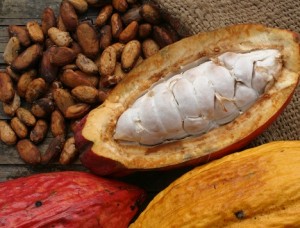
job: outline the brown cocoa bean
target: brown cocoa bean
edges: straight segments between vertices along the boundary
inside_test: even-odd
[[[82,53],[82,49],[78,43],[76,42],[72,42],[70,47],[74,52],[76,56],[81,53]]]
[[[27,126],[34,126],[36,123],[36,119],[32,113],[28,110],[24,108],[20,107],[16,110],[16,115],[22,122],[23,123]]]
[[[93,7],[102,7],[108,4],[111,4],[111,0],[86,0],[86,1],[88,4],[89,5]]]
[[[4,50],[3,57],[4,61],[8,64],[10,64],[16,59],[19,54],[19,52],[21,48],[20,43],[17,37],[11,37],[6,45],[5,49]]]
[[[22,74],[17,84],[17,92],[20,97],[25,97],[26,91],[30,82],[34,80],[36,78],[37,74],[36,70],[31,70]]]
[[[88,86],[78,86],[71,90],[72,95],[77,99],[82,102],[92,104],[97,102],[98,100],[98,91],[96,88]]]
[[[119,37],[119,41],[123,43],[127,43],[132,40],[136,38],[138,30],[138,23],[139,22],[133,21],[120,33]]]
[[[48,37],[45,41],[45,48],[46,50],[55,45],[55,43],[49,38]]]
[[[86,1],[84,0],[68,0],[69,2],[70,3],[71,3],[75,10],[80,14],[81,14],[85,13],[88,9],[88,5]]]
[[[26,28],[22,26],[12,25],[11,24],[8,28],[9,35],[12,36],[16,36],[20,42],[22,46],[27,47],[31,44],[31,41],[28,32]]]
[[[3,112],[7,115],[11,117],[13,117],[14,116],[16,111],[21,105],[21,100],[18,94],[16,93],[15,92],[14,97],[11,103],[3,103]]]
[[[98,68],[96,64],[90,59],[86,57],[86,56],[82,54],[78,54],[76,61],[76,65],[77,65],[79,69],[85,73],[90,74],[98,74]]]
[[[114,13],[111,18],[111,25],[112,31],[112,35],[114,39],[118,39],[121,32],[122,32],[123,28],[122,20],[120,15],[118,13]]]
[[[157,7],[156,7],[152,4],[148,3],[144,3],[141,8],[140,13],[144,19],[146,21],[152,24],[159,24],[161,20],[161,16],[159,11]]]
[[[18,142],[16,147],[19,154],[22,160],[27,163],[32,165],[39,164],[41,160],[41,154],[38,148],[31,142],[27,139],[23,139]]]
[[[32,41],[38,43],[42,43],[44,40],[44,34],[41,27],[38,22],[34,21],[29,21],[31,22],[27,22],[26,27],[28,31],[30,37]]]
[[[65,66],[61,68],[63,72],[64,71],[69,69],[75,71],[79,69],[77,65],[75,64],[67,64],[69,65],[65,65]]]
[[[148,58],[153,55],[157,53],[160,49],[159,45],[152,39],[147,39],[143,41],[142,46],[142,50],[145,58]]]
[[[102,53],[100,59],[99,71],[102,76],[112,75],[115,69],[117,59],[116,50],[116,49],[110,46],[109,45]]]
[[[37,78],[30,82],[28,86],[25,94],[25,98],[27,102],[31,103],[39,98],[45,93],[47,89],[47,85],[44,79],[42,78]]]
[[[34,65],[37,61],[42,55],[42,48],[39,44],[35,44],[29,47],[19,55],[14,60],[11,65],[11,67],[14,71],[21,72],[25,70]]]
[[[161,48],[162,48],[173,43],[174,42],[170,33],[167,29],[161,26],[154,26],[153,29],[153,38],[157,43],[160,47]]]
[[[142,20],[142,16],[140,14],[140,7],[136,7],[129,9],[126,13],[122,15],[122,20],[125,25],[127,25],[131,23],[133,21],[140,22]]]
[[[125,46],[125,44],[118,42],[111,45],[111,46],[116,49],[117,60],[119,60],[121,57],[121,55]]]
[[[62,135],[63,136],[65,136],[67,132],[66,125],[64,117],[60,111],[56,110],[52,112],[51,117],[51,122],[50,129],[51,127],[51,132],[54,137]]]
[[[97,17],[95,22],[96,26],[101,27],[106,24],[106,23],[111,16],[113,11],[113,7],[111,5],[107,5],[103,7],[99,13]]]
[[[76,56],[76,53],[70,48],[66,47],[53,47],[53,51],[50,52],[50,62],[53,64],[57,66],[63,66],[71,63],[75,60]]]
[[[128,42],[125,46],[121,56],[121,62],[122,70],[127,73],[128,72],[134,67],[137,61],[140,56],[141,52],[141,43],[137,40],[133,40],[129,42]]]
[[[6,121],[2,120],[0,120],[0,138],[2,142],[8,145],[14,145],[17,141],[17,137],[15,133],[11,127]]]
[[[60,9],[60,15],[67,30],[72,32],[76,30],[78,23],[78,17],[74,8],[72,4],[66,0],[64,0],[61,2]]]
[[[127,1],[125,0],[112,0],[112,4],[114,8],[118,11],[123,13],[126,12],[126,11],[128,7]]]
[[[13,83],[10,76],[5,72],[1,72],[0,70],[0,101],[7,103],[9,103],[13,100],[15,93],[14,86],[13,88]]]
[[[56,47],[52,46],[44,52],[40,63],[39,73],[42,78],[48,83],[52,83],[56,78],[58,73],[58,66],[55,65],[51,63],[50,58]]]
[[[97,87],[99,79],[97,78],[99,77],[89,74],[87,74],[79,70],[75,71],[68,69],[64,71],[60,78],[61,82],[67,86],[71,88],[74,88],[80,85],[85,85],[90,86]]]
[[[63,46],[68,47],[72,42],[73,41],[69,33],[69,32],[64,31],[54,27],[53,27],[48,30],[48,35],[51,40],[58,46],[63,47]]]
[[[19,74],[15,72],[11,69],[11,66],[7,66],[6,68],[6,72],[11,78],[14,82],[18,82],[20,78],[20,74]]]
[[[36,144],[42,142],[45,138],[47,134],[48,129],[48,125],[46,121],[41,119],[37,121],[34,127],[31,131],[29,136],[31,141]]]
[[[111,45],[112,41],[112,30],[110,25],[107,25],[103,26],[100,30],[100,36],[99,45],[101,50],[103,50],[109,46]]]
[[[53,102],[52,99],[46,98],[42,98],[33,102],[32,106],[31,107],[31,111],[33,115],[40,118],[44,118],[48,116],[53,112],[55,107]]]
[[[114,74],[114,76],[116,79],[117,83],[121,81],[126,75],[127,74],[123,71],[120,63],[117,63],[116,66]]]
[[[57,157],[61,152],[62,151],[65,140],[65,137],[61,135],[60,136],[56,136],[56,137],[52,139],[47,149],[43,155],[42,153],[41,159],[41,163],[43,164],[47,164],[57,158]]]
[[[104,90],[100,89],[99,92],[99,94],[98,94],[100,102],[103,103],[107,98],[110,92],[110,90]]]
[[[143,23],[145,24],[141,24],[139,27],[138,35],[140,39],[145,39],[149,37],[152,31],[152,25],[148,23]]]
[[[43,10],[41,22],[41,26],[44,36],[46,37],[48,33],[48,29],[50,29],[52,27],[56,27],[56,19],[55,14],[52,8],[48,7],[47,7]]]
[[[61,31],[67,32],[67,29],[65,25],[61,16],[60,14],[57,19],[57,26],[56,27]]]
[[[137,0],[127,0],[127,3],[131,4],[135,4],[139,1]]]
[[[13,117],[15,118],[12,118],[10,123],[11,127],[20,139],[23,139],[27,137],[28,131],[28,130],[25,124],[23,124],[21,120],[17,117]]]
[[[53,97],[56,105],[59,110],[64,114],[69,106],[71,106],[75,104],[75,102],[72,96],[67,89],[62,89],[58,88],[53,91]]]
[[[83,22],[82,24],[81,22],[77,28],[76,33],[79,45],[81,46],[84,55],[85,54],[88,58],[92,59],[96,58],[99,52],[99,42],[95,28],[90,24],[87,22]]]
[[[85,103],[78,103],[74,105],[68,107],[66,111],[65,117],[69,119],[76,119],[81,118],[85,115],[90,111],[91,106]]]
[[[75,138],[73,137],[71,137],[67,139],[65,143],[62,151],[60,156],[59,163],[63,165],[66,165],[71,163],[75,158],[78,154],[79,151],[76,149],[75,144]]]

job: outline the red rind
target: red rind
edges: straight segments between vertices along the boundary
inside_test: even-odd
[[[142,189],[131,185],[111,180],[107,180],[84,172],[60,172],[43,174],[39,174],[27,177],[0,183],[0,227],[68,227],[72,228],[79,227],[127,227],[131,220],[138,210],[138,206],[144,201],[145,193]]]

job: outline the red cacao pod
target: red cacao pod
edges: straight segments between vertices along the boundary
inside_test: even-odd
[[[38,174],[9,181],[0,183],[0,227],[80,227],[127,227],[131,220],[138,210],[139,203],[143,202],[145,195],[144,191],[137,187],[116,181],[103,179],[84,172],[67,171],[65,172],[56,172],[52,173]]]
[[[84,152],[81,157],[82,163],[96,173],[101,175],[124,174],[128,171],[162,169],[167,169],[202,163],[219,157],[242,148],[270,125],[283,110],[290,100],[299,81],[300,63],[299,35],[290,31],[271,28],[260,25],[245,24],[232,26],[205,33],[201,33],[181,40],[162,49],[156,54],[145,60],[127,75],[114,89],[103,104],[89,113],[87,117],[81,121],[75,134],[77,147]],[[237,94],[236,85],[240,83],[240,79],[236,79],[237,74],[232,75],[231,64],[235,64],[239,57],[226,63],[221,58],[225,55],[248,54],[257,51],[266,51],[271,49],[280,54],[280,58],[272,61],[275,65],[281,67],[271,86],[267,86],[254,102],[243,111],[236,110],[237,116],[230,122],[222,123],[202,134],[189,136],[184,138],[180,135],[154,145],[144,145],[141,141],[125,143],[116,138],[117,127],[122,115],[134,106],[144,94],[148,94],[148,100],[157,95],[161,91],[152,89],[157,84],[162,85],[162,81],[168,81],[172,75],[176,78],[180,74],[184,75],[189,69],[208,64],[227,69],[230,80],[236,80],[232,93]],[[130,137],[132,132],[126,134],[129,124],[134,123],[136,127],[135,136],[147,142],[146,134],[156,138],[158,123],[148,124],[146,129],[144,123],[161,113],[153,104],[160,102],[160,108],[169,102],[165,96],[160,99],[158,98],[147,106],[140,107],[138,114],[132,113],[133,118],[123,124],[123,136]],[[224,82],[225,74],[214,71],[215,75],[209,74],[207,81],[218,78],[207,86],[200,86],[201,91],[211,86],[215,96],[202,96],[200,101],[203,106],[210,101],[232,102],[235,107],[236,97],[228,98],[214,91],[218,86]],[[173,114],[165,108],[166,112],[159,117],[160,125],[164,125],[163,118],[172,127],[173,122],[169,120]],[[226,105],[211,105],[216,111],[212,115],[216,116],[221,112],[227,112]],[[171,103],[179,109],[181,118],[183,113],[174,90],[169,97],[177,102]],[[248,64],[239,64],[239,72],[243,72]],[[255,69],[260,64],[253,63],[249,69]],[[189,99],[181,99],[182,103],[189,103]],[[179,93],[187,92],[187,89],[180,89]],[[202,115],[195,115],[190,119],[202,117]],[[205,71],[197,71],[202,77]],[[144,116],[148,118],[141,119],[142,110]],[[249,76],[254,78],[257,72]],[[269,77],[269,71],[265,74]],[[175,86],[170,84],[168,88]],[[148,91],[152,91],[151,95]]]

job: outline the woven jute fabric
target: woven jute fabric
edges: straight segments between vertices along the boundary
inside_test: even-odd
[[[234,0],[172,0],[154,0],[161,8],[173,17],[180,25],[176,24],[176,29],[181,36],[186,36],[219,28],[235,24],[252,23],[258,23],[273,27],[291,30],[300,33],[300,1],[290,0],[244,0],[240,1]],[[282,114],[259,136],[248,146],[257,146],[269,142],[279,140],[300,140],[300,87],[299,84],[292,99]]]

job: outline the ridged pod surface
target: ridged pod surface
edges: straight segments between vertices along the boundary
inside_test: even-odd
[[[139,204],[142,203],[145,197],[145,192],[137,187],[123,183],[105,179],[83,172],[68,171],[64,172],[59,172],[39,174],[0,183],[0,227],[16,227],[20,228],[35,227],[68,227],[73,228],[80,227],[127,227],[134,215],[137,213]]]
[[[172,183],[155,197],[134,223],[129,227],[133,228],[142,227],[144,228],[151,227],[226,227],[230,228],[237,227],[249,228],[256,227],[270,228],[277,227],[300,227],[300,141],[279,141],[270,143],[238,153],[232,154],[203,166],[198,167],[185,174]]]
[[[82,163],[96,173],[102,175],[118,174],[123,175],[128,171],[158,169],[167,169],[202,163],[225,155],[243,147],[270,125],[283,110],[289,102],[298,83],[300,68],[299,35],[290,31],[249,24],[247,25],[236,25],[209,32],[198,34],[181,40],[164,48],[146,60],[127,75],[117,86],[103,104],[89,113],[79,124],[75,133],[76,145],[84,153],[81,157]],[[199,135],[193,135],[182,138],[171,137],[172,140],[153,145],[151,141],[148,146],[142,145],[144,141],[140,143],[125,143],[115,138],[117,125],[121,115],[134,106],[135,102],[145,94],[152,86],[160,81],[168,78],[196,61],[207,63],[207,59],[224,59],[220,57],[232,53],[236,54],[239,59],[239,54],[248,53],[266,49],[279,51],[281,67],[276,74],[271,85],[266,85],[253,104],[239,115],[235,115],[236,111],[231,112],[236,118],[225,124],[221,121],[221,125]],[[211,121],[220,121],[215,118],[218,109],[215,102]],[[213,96],[215,100],[231,100],[218,95],[215,91]],[[204,98],[201,103],[209,105],[213,104]],[[149,111],[144,113],[151,115],[154,110],[148,107]],[[241,79],[227,85],[236,85]],[[229,92],[238,92],[237,87]],[[222,117],[222,104],[219,109]],[[224,82],[220,76],[220,85]],[[165,112],[167,121],[169,114]],[[270,76],[272,69],[266,75]],[[275,64],[274,70],[279,66]],[[166,127],[166,122],[161,123]],[[152,123],[146,126],[154,126]],[[144,140],[150,139],[145,136]],[[244,86],[248,82],[243,82]],[[167,125],[172,127],[172,123]]]

